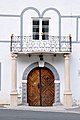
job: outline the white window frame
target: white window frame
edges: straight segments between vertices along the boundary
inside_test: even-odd
[[[46,40],[47,39],[42,39],[42,35],[44,35],[44,33],[42,31],[42,22],[43,20],[48,21],[49,21],[50,18],[48,17],[40,18],[36,17],[32,17],[32,37],[33,35],[33,19],[34,21],[39,20],[39,39],[36,40]],[[48,34],[46,35],[49,35],[49,24],[48,27]],[[35,40],[37,39],[33,39]]]

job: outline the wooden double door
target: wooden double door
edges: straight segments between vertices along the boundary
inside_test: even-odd
[[[27,88],[27,101],[30,107],[31,106],[52,106],[54,102],[55,96],[54,80],[54,76],[52,72],[47,68],[46,67],[42,68],[41,68],[38,67],[34,69],[29,73],[28,77]]]

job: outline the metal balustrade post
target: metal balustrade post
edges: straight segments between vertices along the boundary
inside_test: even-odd
[[[10,50],[12,53],[12,44],[14,36],[14,34],[11,35],[11,41]]]
[[[20,44],[21,50],[22,53],[23,45],[23,36],[21,36],[21,42],[20,40],[21,46]]]
[[[61,36],[59,36],[59,53],[61,50]]]
[[[69,34],[70,46],[70,52],[72,52],[72,39],[71,34]]]

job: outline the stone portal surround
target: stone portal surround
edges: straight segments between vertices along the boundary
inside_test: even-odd
[[[57,82],[56,80],[54,81],[55,85],[55,104],[54,102],[55,105],[60,104],[60,81]],[[24,79],[22,82],[22,104],[26,104],[27,102],[27,80],[25,81]]]
[[[23,74],[22,81],[22,103],[25,104],[26,104],[27,98],[27,77],[30,71],[36,67],[40,67],[39,66],[38,62],[36,62],[28,66],[25,70]],[[60,104],[60,82],[59,75],[57,71],[54,67],[55,66],[53,66],[50,64],[46,62],[45,61],[44,66],[50,69],[54,75],[55,81],[54,80],[55,86],[55,103],[53,104],[57,105],[55,104]]]

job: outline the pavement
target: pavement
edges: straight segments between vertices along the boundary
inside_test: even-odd
[[[11,107],[10,105],[2,105],[1,107],[0,105],[0,109],[7,109],[18,110],[22,110],[35,111],[42,111],[46,112],[44,111],[49,112],[63,112],[72,113],[76,113],[80,114],[80,106],[75,105],[75,106],[70,107],[72,108],[66,108],[62,105],[55,105],[51,107],[36,107],[24,105],[19,105],[15,107]]]

